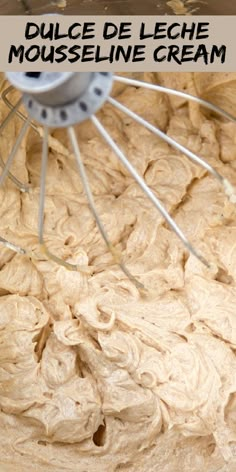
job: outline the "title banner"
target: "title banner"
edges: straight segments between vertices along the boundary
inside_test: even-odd
[[[1,42],[0,71],[59,71],[64,70],[69,71],[107,72],[128,71],[132,72],[153,71],[164,71],[168,72],[183,71],[210,71],[217,72],[221,71],[232,72],[236,70],[236,55],[235,51],[236,43],[236,21],[234,16],[145,16],[141,17],[119,16],[81,16],[42,15],[38,16],[0,16],[0,38]]]

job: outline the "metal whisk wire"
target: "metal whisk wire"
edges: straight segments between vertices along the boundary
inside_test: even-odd
[[[39,127],[31,120],[36,120],[43,125],[42,163],[40,183],[40,195],[38,225],[39,241],[40,247],[47,257],[70,270],[78,270],[85,273],[91,273],[88,267],[82,267],[63,260],[50,252],[44,240],[44,212],[48,150],[49,128],[56,127],[63,127],[67,128],[69,138],[77,164],[86,197],[91,211],[101,234],[115,262],[132,282],[140,289],[144,288],[140,282],[132,275],[122,261],[122,256],[110,241],[96,209],[86,172],[80,153],[78,141],[73,125],[89,118],[104,140],[128,171],[154,206],[162,215],[172,229],[188,250],[205,265],[209,267],[208,261],[195,249],[155,195],[133,166],[102,124],[95,115],[98,109],[106,102],[113,106],[159,137],[210,173],[221,183],[227,196],[235,202],[234,190],[229,181],[203,159],[161,131],[115,99],[109,96],[113,81],[136,87],[140,87],[181,97],[195,102],[231,121],[236,122],[236,118],[218,107],[207,101],[184,92],[177,91],[158,85],[105,73],[96,74],[68,73],[54,74],[55,80],[49,72],[44,75],[44,88],[40,88],[35,80],[41,77],[44,73],[21,73],[16,78],[13,73],[8,73],[8,78],[14,86],[22,92],[22,98],[14,107],[8,97],[12,89],[12,85],[3,92],[2,99],[11,111],[0,127],[0,135],[15,113],[23,120],[24,124],[9,156],[6,163],[0,160],[3,170],[0,180],[0,186],[7,175],[23,191],[27,191],[28,187],[20,182],[9,171],[10,166],[29,125],[37,132]],[[0,238],[0,242],[14,250],[23,254],[27,251],[8,242],[4,238]],[[18,110],[22,100],[27,110],[28,118]],[[45,94],[45,83],[48,87]]]
[[[29,118],[26,118],[21,129],[19,134],[14,144],[10,154],[5,164],[0,156],[0,164],[3,169],[3,171],[0,177],[0,188],[4,182],[6,177],[8,176],[22,192],[26,192],[29,188],[23,184],[14,176],[8,171],[11,165],[19,147],[26,133],[27,129],[29,125]],[[0,137],[4,130],[16,113],[22,102],[22,99],[19,99],[15,106],[11,110],[7,116],[2,123],[0,129]],[[26,254],[26,251],[22,248],[9,241],[2,237],[0,237],[0,242],[6,247],[20,254]]]

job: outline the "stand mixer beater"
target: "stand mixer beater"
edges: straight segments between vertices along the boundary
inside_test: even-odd
[[[207,101],[184,92],[175,90],[158,85],[112,74],[107,72],[85,73],[75,72],[7,72],[6,76],[11,85],[2,94],[2,98],[6,105],[10,108],[10,112],[0,126],[0,135],[16,113],[24,122],[5,164],[0,156],[0,165],[3,169],[0,178],[0,187],[7,176],[24,192],[28,190],[26,186],[10,173],[10,168],[17,151],[29,126],[34,127],[34,121],[43,125],[42,159],[40,185],[40,195],[38,221],[38,235],[40,248],[47,257],[70,270],[87,271],[81,266],[64,261],[49,251],[44,240],[44,219],[45,189],[48,153],[49,130],[53,128],[66,128],[75,158],[85,194],[91,211],[101,234],[114,260],[126,275],[139,289],[143,288],[142,284],[132,275],[122,261],[122,256],[111,243],[101,220],[97,212],[84,165],[80,155],[80,151],[74,125],[90,119],[104,140],[133,178],[153,205],[156,210],[160,212],[170,227],[182,242],[188,251],[196,257],[209,268],[209,263],[190,242],[152,191],[96,116],[96,112],[107,102],[126,115],[165,141],[169,146],[182,153],[214,176],[223,187],[226,195],[230,198],[231,202],[236,203],[236,198],[232,184],[203,159],[180,144],[162,131],[122,104],[110,95],[114,81],[138,88],[143,87],[150,90],[180,97],[196,102],[207,109],[229,120],[236,122],[235,118],[225,111]],[[7,247],[21,254],[27,254],[26,250],[0,237],[0,242]],[[8,97],[13,88],[19,90],[22,96],[14,106]],[[26,117],[18,110],[22,102],[27,112]]]

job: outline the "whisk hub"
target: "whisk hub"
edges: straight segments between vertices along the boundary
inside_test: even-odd
[[[7,77],[11,84],[20,90],[23,93],[22,100],[30,117],[44,125],[50,127],[67,127],[83,121],[91,117],[103,105],[110,93],[112,86],[112,74],[107,72],[92,73],[44,72],[8,72]]]

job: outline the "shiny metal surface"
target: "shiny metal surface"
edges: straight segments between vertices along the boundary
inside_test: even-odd
[[[171,15],[175,13],[170,7],[167,0],[81,0],[54,0],[50,1],[46,0],[0,0],[0,15],[42,14],[49,13],[57,13],[83,15],[162,15],[166,14]],[[195,2],[187,0],[177,0],[186,8],[187,12],[193,10],[192,15],[236,15],[236,0],[200,0]]]

